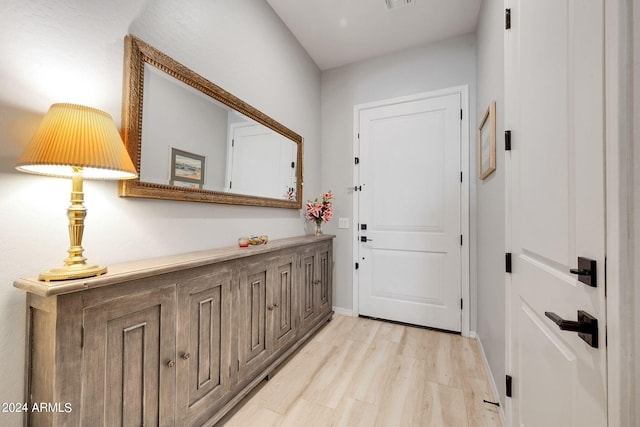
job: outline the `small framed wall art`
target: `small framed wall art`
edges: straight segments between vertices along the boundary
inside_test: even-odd
[[[496,102],[492,101],[486,111],[480,123],[478,130],[478,170],[479,178],[483,180],[496,170],[496,120],[495,116],[496,112]]]
[[[204,185],[205,157],[174,148],[171,148],[171,185],[198,189],[202,189]]]

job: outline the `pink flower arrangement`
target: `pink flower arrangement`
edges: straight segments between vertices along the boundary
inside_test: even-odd
[[[330,190],[322,195],[322,200],[319,202],[317,197],[314,201],[308,201],[306,204],[306,218],[319,224],[328,222],[333,216],[332,207],[332,203],[331,201],[334,197]]]

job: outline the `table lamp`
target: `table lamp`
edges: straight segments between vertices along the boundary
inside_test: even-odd
[[[39,279],[44,281],[77,279],[91,277],[106,273],[106,267],[88,264],[83,254],[82,241],[86,211],[84,206],[83,179],[132,179],[137,177],[137,172],[125,148],[111,116],[104,112],[93,108],[71,104],[53,104],[43,119],[37,131],[25,150],[16,167],[19,171],[51,176],[72,178],[71,204],[68,209],[70,246],[63,266],[40,274]]]

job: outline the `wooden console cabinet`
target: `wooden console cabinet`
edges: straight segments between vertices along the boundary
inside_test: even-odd
[[[213,425],[332,316],[332,236],[306,236],[273,241],[262,247],[219,249],[110,267],[107,275],[89,279],[47,283],[32,279],[19,279],[13,285],[28,292],[26,400],[31,408],[34,403],[58,403],[59,411],[26,412],[26,424],[32,426],[156,426],[190,426]]]

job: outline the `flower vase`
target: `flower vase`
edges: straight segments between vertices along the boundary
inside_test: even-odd
[[[320,236],[323,234],[321,222],[316,222],[315,225],[315,234],[316,236]]]

